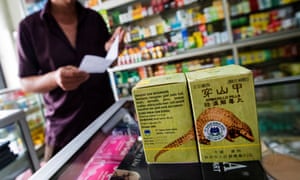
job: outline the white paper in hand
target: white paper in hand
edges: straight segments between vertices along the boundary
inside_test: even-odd
[[[109,67],[112,62],[109,61],[104,58],[99,56],[89,55],[85,55],[79,67],[79,71],[80,70],[90,73],[101,73],[105,72],[108,67]]]
[[[90,73],[101,73],[105,72],[108,67],[113,63],[118,56],[118,49],[119,41],[119,37],[117,36],[105,58],[103,57],[92,55],[85,55],[79,67],[80,70]]]
[[[111,46],[111,47],[106,56],[105,59],[113,61],[118,57],[119,40],[119,36],[117,36],[114,41],[112,45]]]

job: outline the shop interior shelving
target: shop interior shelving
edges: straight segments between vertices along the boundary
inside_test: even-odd
[[[108,72],[116,72],[125,70],[134,69],[140,67],[163,63],[176,61],[193,57],[198,56],[214,53],[226,51],[228,51],[232,49],[232,45],[228,44],[224,44],[226,45],[221,45],[210,47],[202,47],[204,48],[186,50],[185,52],[181,53],[179,53],[175,56],[164,57],[159,59],[155,59],[131,64],[121,65],[108,69]]]
[[[252,15],[257,15],[275,10],[281,10],[285,8],[293,7],[293,17],[298,17],[300,4],[299,0],[284,1],[272,1],[272,4],[268,1],[252,1],[258,3],[257,6],[265,6],[252,11],[244,7],[245,3],[250,3],[249,0],[238,1],[236,0],[221,0],[224,17],[216,21],[204,23],[205,24],[220,23],[224,31],[227,32],[227,42],[215,45],[204,46],[200,48],[186,49],[169,56],[165,56],[161,58],[150,59],[128,64],[121,64],[108,69],[108,70],[115,99],[116,100],[123,96],[118,87],[126,87],[128,92],[133,85],[121,84],[116,80],[116,74],[120,72],[135,71],[140,68],[155,67],[153,66],[179,63],[185,60],[188,61],[193,60],[193,58],[205,58],[221,54],[233,57],[234,63],[244,65],[239,62],[240,56],[242,52],[257,46],[262,46],[265,44],[282,44],[281,42],[288,40],[296,39],[300,39],[300,26],[299,19],[290,20],[290,16],[287,20],[287,24],[292,22],[296,23],[295,27],[281,30],[277,32],[267,33],[263,33],[257,36],[252,37],[248,37],[244,39],[236,39],[234,36],[234,32],[237,27],[232,23],[240,18],[247,17],[249,22]],[[175,16],[177,10],[184,10],[193,7],[199,6],[203,9],[211,5],[215,0],[203,1],[201,0],[182,1],[187,4],[178,8],[168,8],[159,13],[154,13],[141,18],[127,21],[111,27],[112,31],[116,26],[122,26],[130,29],[135,26],[148,26],[155,21]],[[145,0],[140,1],[134,0],[116,1],[118,0],[98,0],[96,4],[91,8],[97,11],[106,10],[108,16],[112,17],[115,10],[122,12],[128,10],[128,7],[139,2],[149,7],[155,1]],[[172,29],[170,31],[148,37],[140,38],[129,41],[126,45],[133,46],[142,41],[149,41],[162,38],[163,37],[170,36],[170,33],[182,30],[182,28],[177,29]],[[284,77],[261,79],[255,82],[257,86],[265,84],[271,84],[284,81],[295,81],[299,80],[299,76],[295,75],[290,77]],[[202,68],[213,67],[215,65],[206,65],[200,67]],[[281,15],[285,13],[291,13],[289,9],[285,11],[281,11]],[[193,28],[202,24],[196,24],[185,28]],[[85,3],[90,2],[87,0],[80,0],[80,2]],[[272,64],[277,63],[273,61]],[[299,47],[299,42],[297,46]]]
[[[292,38],[295,38],[300,37],[300,29],[294,29],[296,30],[291,30],[283,32],[279,32],[272,34],[268,34],[257,37],[250,38],[246,40],[241,40],[234,43],[229,43],[221,45],[215,46],[210,46],[206,47],[187,50],[185,52],[177,54],[176,56],[164,57],[165,58],[156,59],[129,64],[116,66],[109,69],[107,70],[110,72],[116,72],[125,70],[134,69],[138,67],[148,66],[150,65],[162,63],[175,61],[203,55],[231,50],[234,48],[239,48],[256,45],[256,44],[269,43],[276,41]]]
[[[233,14],[232,7],[238,3],[245,2],[247,1],[222,0],[222,4],[224,15],[223,23],[225,30],[228,34],[228,41],[225,43],[214,45],[204,46],[200,48],[188,49],[184,51],[176,53],[175,55],[154,59],[146,60],[129,64],[123,64],[108,69],[110,77],[112,88],[114,92],[115,100],[118,100],[121,96],[118,88],[119,86],[123,87],[128,85],[117,84],[116,77],[116,73],[120,72],[136,70],[136,69],[140,68],[153,66],[161,64],[170,64],[186,60],[188,61],[193,58],[212,56],[218,54],[227,53],[227,55],[232,56],[235,64],[240,64],[239,60],[240,58],[240,53],[244,50],[250,49],[259,45],[262,46],[265,44],[273,44],[290,39],[297,40],[297,47],[299,47],[300,31],[300,24],[297,24],[296,27],[283,29],[279,31],[270,33],[263,33],[258,36],[250,37],[243,39],[237,39],[233,37],[234,27],[232,27],[232,21],[243,16],[247,17],[261,13],[268,12],[282,8],[294,6],[294,11],[299,13],[299,1],[290,1],[282,5],[277,4],[275,7],[266,7],[263,9],[245,13]],[[96,9],[106,9],[108,14],[116,9],[123,10],[129,6],[139,1],[129,0],[121,3],[118,1],[105,1],[99,4],[99,5]],[[151,18],[155,18],[158,16],[169,16],[177,10],[172,9],[168,9],[159,14],[155,14],[151,16],[127,22],[119,25],[127,27],[142,24],[147,24],[147,21],[151,21]],[[296,81],[300,79],[298,74],[294,76],[291,76],[257,80],[255,83],[258,86],[266,84],[272,84],[282,82]],[[196,1],[194,5],[204,6],[215,1]],[[149,40],[145,38],[143,38],[126,43],[130,44],[137,44],[140,41]],[[166,33],[157,35],[164,37]],[[204,68],[213,66],[202,66]],[[157,37],[149,37],[149,39]],[[183,5],[182,9],[185,9]]]
[[[116,2],[117,1],[109,0],[107,1],[99,0],[99,4],[93,8],[97,10],[102,9],[112,9],[116,7],[120,6],[133,2],[137,1],[135,0],[124,0]]]
[[[258,45],[270,44],[289,39],[298,39],[298,45],[299,47],[300,31],[300,24],[297,19],[296,27],[283,30],[276,32],[262,34],[254,37],[249,37],[245,39],[234,39],[234,32],[233,21],[243,17],[250,19],[250,16],[275,10],[279,10],[285,8],[293,7],[295,12],[299,14],[300,5],[300,0],[278,1],[272,1],[272,3],[277,5],[270,6],[270,1],[255,1],[259,4],[267,6],[262,9],[258,9],[254,11],[250,11],[245,8],[241,10],[244,6],[241,4],[251,1],[243,0],[244,1],[236,0],[221,0],[224,18],[219,20],[223,23],[224,29],[228,35],[228,42],[216,45],[204,46],[200,48],[186,49],[173,55],[155,59],[151,59],[133,63],[119,65],[108,69],[115,100],[118,100],[122,95],[117,87],[125,87],[129,85],[119,84],[116,78],[116,72],[135,71],[139,68],[155,66],[155,65],[172,64],[183,61],[184,60],[189,61],[193,58],[199,58],[211,56],[218,54],[226,53],[228,56],[232,56],[235,64],[240,64],[239,60],[240,56],[241,50],[254,47]],[[204,8],[217,0],[202,1],[204,0],[187,0],[185,5],[179,8],[174,9],[170,8],[163,10],[160,14],[155,13],[135,20],[129,20],[126,22],[118,24],[125,27],[144,25],[142,26],[147,26],[148,22],[153,21],[153,19],[165,19],[165,17],[169,17],[175,14],[177,9],[187,9],[193,6],[200,6]],[[144,0],[140,1],[134,0],[98,0],[95,6],[92,7],[95,11],[106,10],[108,15],[112,16],[113,11],[118,10],[121,12],[127,9],[132,5],[139,2],[148,5],[156,1]],[[267,83],[267,84],[288,81],[292,81],[299,80],[299,76],[291,76],[289,77],[283,77],[259,80],[255,82],[257,86]],[[155,39],[160,39],[160,37],[169,36],[171,32],[175,32],[181,30],[180,29],[173,29],[169,32],[165,32],[157,35],[138,39],[127,42],[129,46],[134,45],[140,42]],[[88,2],[88,0],[80,0],[80,2],[84,3]],[[212,67],[212,65],[207,65],[200,68]],[[110,28],[114,29],[117,25],[115,25]]]

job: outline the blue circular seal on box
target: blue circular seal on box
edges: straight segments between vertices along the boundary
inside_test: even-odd
[[[206,138],[211,141],[219,141],[223,140],[226,136],[227,132],[227,130],[226,126],[222,123],[218,121],[209,121],[204,127],[203,131]]]

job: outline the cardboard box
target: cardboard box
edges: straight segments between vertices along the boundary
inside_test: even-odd
[[[233,162],[257,160],[261,160],[261,152],[257,116],[255,95],[253,79],[251,71],[238,65],[230,65],[186,73],[190,95],[195,126],[200,159],[201,162]]]
[[[153,77],[141,80],[133,89],[132,92],[140,129],[147,163],[174,163],[195,162],[199,162],[197,153],[197,149],[193,126],[193,122],[190,104],[186,79],[183,73]]]

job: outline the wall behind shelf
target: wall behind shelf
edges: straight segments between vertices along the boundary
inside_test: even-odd
[[[13,67],[17,67],[17,60],[15,44],[13,33],[17,28],[17,25],[19,22],[21,14],[20,8],[21,8],[20,4],[20,0],[1,0],[0,3],[0,62],[2,66],[3,70],[3,72],[6,82],[7,87],[9,88],[13,88],[20,87],[18,76],[17,68],[11,68]]]

